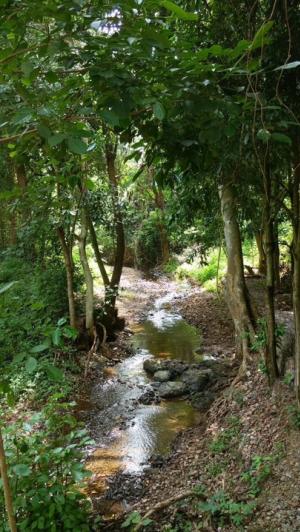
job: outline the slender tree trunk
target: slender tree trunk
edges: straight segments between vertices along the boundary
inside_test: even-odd
[[[110,284],[109,278],[105,268],[99,248],[97,238],[96,232],[91,217],[89,213],[88,208],[86,208],[86,218],[92,245],[97,263],[105,288]]]
[[[74,292],[74,271],[72,255],[72,249],[68,245],[66,241],[64,230],[61,226],[57,230],[58,235],[61,245],[66,269],[68,301],[69,309],[70,326],[74,328],[77,328],[76,310]]]
[[[116,161],[117,145],[112,145],[108,140],[106,143],[106,159],[108,175],[112,193],[113,209],[114,223],[116,235],[116,250],[113,270],[105,304],[105,310],[108,320],[113,318],[116,300],[123,267],[125,248],[125,238],[122,212],[119,199],[118,182],[118,178],[116,170]]]
[[[274,242],[275,237],[274,232],[274,220],[273,197],[277,197],[274,193],[276,189],[276,185],[272,179],[268,152],[265,164],[263,179],[264,189],[264,245],[266,257],[266,309],[267,331],[267,342],[265,350],[265,359],[268,372],[269,383],[272,385],[279,376],[277,361],[276,344],[276,331],[275,308],[275,277],[274,268],[276,260]]]
[[[300,405],[300,163],[296,165],[293,187],[293,304],[295,327],[295,391],[298,404]]]
[[[0,427],[0,469],[5,501],[5,505],[8,518],[9,527],[11,532],[17,532],[16,522],[13,507],[13,502],[12,495],[9,482],[7,466],[4,447],[2,435]]]
[[[265,216],[264,239],[266,258],[266,303],[267,325],[267,342],[265,355],[269,381],[271,386],[279,375],[276,354],[276,332],[275,309],[275,305],[274,301],[275,291],[274,260],[274,254],[273,241],[274,243],[273,219],[271,211],[271,182],[268,168],[265,177]]]
[[[258,268],[259,272],[262,276],[266,274],[266,257],[263,245],[263,237],[262,230],[260,230],[255,233],[255,238],[257,246],[259,257],[259,264]]]
[[[94,320],[94,302],[93,283],[93,279],[89,265],[87,256],[86,251],[87,229],[87,222],[84,210],[82,214],[81,225],[81,233],[79,237],[79,246],[80,258],[84,274],[86,286],[86,299],[85,297],[86,307],[85,317],[86,323],[86,329],[91,333],[93,332]]]
[[[156,205],[160,212],[160,219],[158,225],[160,236],[162,254],[162,258],[163,264],[167,263],[170,257],[169,243],[166,229],[165,218],[165,205],[163,192],[159,189],[153,184]]]
[[[238,349],[242,356],[242,363],[241,370],[244,371],[246,367],[249,354],[249,346],[250,340],[254,333],[254,317],[249,298],[244,276],[244,270],[240,232],[236,216],[236,208],[233,184],[227,181],[220,188],[220,194],[222,214],[224,223],[224,230],[227,253],[226,295],[229,308],[235,326],[236,340]]]
[[[278,224],[277,220],[274,220],[273,229],[273,260],[274,282],[274,286],[277,291],[280,287],[281,282],[280,275],[280,254],[279,243],[278,228]]]

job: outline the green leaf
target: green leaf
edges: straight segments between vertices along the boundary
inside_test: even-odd
[[[68,146],[70,150],[74,153],[81,155],[85,154],[87,151],[87,145],[81,139],[74,137],[69,137],[67,140]]]
[[[271,138],[271,134],[268,130],[264,129],[260,129],[257,134],[257,138],[261,140],[265,143],[267,143],[270,138]]]
[[[292,141],[290,137],[282,133],[276,133],[276,132],[271,135],[272,140],[274,140],[274,141],[290,145],[292,145]]]
[[[180,19],[190,21],[197,21],[198,19],[198,15],[194,13],[188,12],[183,9],[179,6],[173,2],[169,0],[160,0],[160,5],[173,13],[173,15]]]
[[[55,134],[46,140],[48,140],[48,144],[52,147],[53,147],[63,142],[63,141],[66,137],[66,135],[62,133],[59,133]]]
[[[49,128],[43,124],[39,124],[37,127],[38,132],[42,138],[48,139],[51,135],[51,132]]]
[[[265,42],[265,37],[272,27],[274,25],[274,21],[271,20],[262,25],[260,29],[257,32],[250,46],[250,50],[254,50],[257,48],[261,47],[266,41]]]
[[[36,358],[32,357],[29,357],[26,362],[25,367],[27,372],[31,373],[34,372],[37,366],[37,362]]]
[[[34,346],[31,350],[32,353],[39,353],[44,351],[50,348],[50,343],[49,341],[45,341],[44,343]]]
[[[56,382],[60,382],[63,381],[64,377],[64,373],[60,369],[55,366],[48,364],[47,364],[45,368],[47,373],[50,378],[51,379]]]
[[[61,329],[59,327],[55,329],[52,334],[52,341],[55,346],[57,346],[61,345],[62,333]]]
[[[0,287],[0,294],[4,293],[5,292],[16,283],[16,281],[12,281],[12,282],[7,283],[4,285]]]
[[[153,107],[153,111],[154,115],[158,120],[162,121],[164,119],[166,112],[165,114],[165,109],[163,105],[159,102],[158,101],[154,103]]]
[[[119,120],[119,116],[112,110],[107,109],[102,111],[101,111],[100,115],[101,115],[105,122],[114,127],[119,125],[120,121]]]
[[[17,477],[22,477],[29,476],[31,472],[30,468],[25,464],[17,464],[12,468],[14,473]]]
[[[274,69],[274,71],[283,70],[287,70],[297,68],[299,65],[300,67],[300,61],[294,61],[280,66]]]

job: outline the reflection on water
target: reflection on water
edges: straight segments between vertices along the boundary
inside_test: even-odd
[[[143,368],[144,359],[152,357],[176,359],[192,363],[195,349],[200,346],[200,337],[196,330],[185,322],[179,315],[172,311],[171,304],[174,294],[169,294],[159,299],[143,324],[136,327],[133,344],[138,353],[114,367],[114,373],[109,372],[106,384],[96,385],[92,391],[91,400],[94,406],[91,421],[91,430],[96,441],[100,445],[90,458],[88,467],[94,474],[92,485],[97,484],[97,493],[105,488],[105,479],[120,471],[129,474],[138,474],[147,466],[151,456],[169,454],[172,443],[178,432],[195,424],[199,421],[198,415],[191,405],[182,400],[163,401],[158,405],[141,405],[139,399],[149,385],[150,380]]]
[[[180,360],[189,363],[193,362],[195,349],[200,346],[200,338],[198,333],[195,328],[186,323],[182,318],[175,317],[174,321],[170,320],[172,316],[163,311],[166,320],[160,316],[163,324],[160,328],[152,319],[148,319],[143,325],[133,339],[133,345],[144,349],[156,357],[163,358],[170,358]]]

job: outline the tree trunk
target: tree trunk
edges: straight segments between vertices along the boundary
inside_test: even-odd
[[[99,248],[97,238],[96,232],[90,215],[87,207],[86,209],[86,218],[92,245],[98,266],[105,288],[110,284],[109,278],[104,265]]]
[[[165,211],[164,196],[162,190],[158,189],[154,183],[153,184],[154,191],[155,197],[155,201],[156,205],[160,212],[160,219],[158,225],[160,236],[162,255],[162,259],[163,265],[167,263],[170,257],[169,244],[165,221],[165,216],[164,209]]]
[[[255,233],[255,238],[257,246],[259,257],[259,264],[258,268],[259,272],[262,276],[266,274],[266,257],[263,245],[263,237],[262,230],[260,230]]]
[[[250,303],[249,296],[245,282],[244,274],[244,270],[240,232],[236,216],[236,208],[234,190],[231,182],[225,182],[220,188],[221,207],[224,225],[224,230],[227,253],[227,264],[226,291],[227,301],[232,318],[234,322],[237,346],[238,350],[241,353],[242,359],[241,371],[245,371],[249,354],[249,346],[251,338],[254,334],[254,315]]]
[[[57,230],[58,235],[61,245],[66,269],[68,301],[69,309],[70,326],[77,329],[76,309],[75,305],[74,288],[74,271],[72,255],[72,249],[68,245],[66,241],[64,230],[61,226]]]
[[[105,304],[105,309],[108,318],[113,317],[118,290],[122,272],[125,250],[125,238],[122,213],[119,199],[118,180],[116,169],[116,154],[117,146],[111,144],[108,140],[106,143],[106,159],[108,175],[112,193],[113,209],[114,223],[116,235],[116,250],[113,270]]]
[[[277,291],[280,287],[281,282],[280,275],[280,253],[278,237],[278,224],[277,220],[274,220],[273,227],[273,260],[274,282],[274,286]]]
[[[84,274],[86,286],[86,294],[85,301],[86,305],[85,318],[86,329],[92,334],[93,333],[94,319],[94,304],[93,283],[93,279],[89,265],[87,256],[86,251],[87,229],[87,222],[84,210],[82,214],[81,227],[81,233],[79,237],[79,248],[80,258]]]
[[[267,325],[267,343],[265,353],[266,364],[268,372],[269,383],[272,385],[277,377],[279,376],[276,354],[276,333],[275,310],[274,298],[275,292],[274,259],[274,249],[273,245],[274,239],[274,222],[271,210],[271,180],[269,170],[267,168],[264,176],[265,188],[265,205],[264,240],[266,259],[266,303]]]
[[[298,405],[300,405],[300,164],[297,164],[295,171],[293,187],[293,249],[293,304],[295,327],[295,389]]]
[[[13,502],[11,490],[10,488],[6,460],[1,428],[0,429],[0,468],[1,476],[3,487],[5,503],[6,510],[8,518],[9,527],[11,532],[17,532],[17,528],[13,508]]]

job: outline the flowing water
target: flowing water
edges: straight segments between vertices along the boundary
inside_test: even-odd
[[[177,295],[172,293],[157,300],[142,324],[135,327],[132,341],[136,354],[122,362],[113,368],[113,374],[109,376],[105,382],[94,386],[91,397],[92,409],[90,428],[97,447],[90,458],[88,466],[97,478],[97,492],[104,491],[107,479],[117,473],[139,475],[149,464],[150,457],[158,455],[165,456],[170,452],[171,445],[179,431],[194,425],[199,421],[199,415],[188,402],[181,400],[162,401],[159,405],[144,405],[139,403],[139,399],[149,386],[150,380],[143,368],[143,362],[148,358],[167,358],[181,360],[189,363],[194,361],[195,349],[200,348],[201,340],[199,334],[195,328],[186,323],[178,313],[172,309],[172,302]]]

